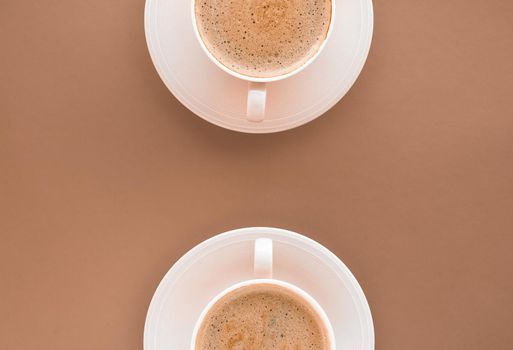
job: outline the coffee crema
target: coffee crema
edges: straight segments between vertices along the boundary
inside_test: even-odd
[[[195,0],[195,16],[199,33],[207,49],[221,64],[234,71],[250,77],[273,77],[283,75],[293,71],[305,64],[309,59],[315,55],[326,38],[331,20],[331,0]]]
[[[200,325],[196,338],[195,350],[330,350],[327,332],[322,321],[314,309],[301,297],[285,288],[272,284],[263,283],[239,288],[224,296],[210,309]]]

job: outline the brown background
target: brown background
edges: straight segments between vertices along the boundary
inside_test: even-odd
[[[323,117],[298,129],[274,135],[246,135],[223,130],[196,117],[169,94],[154,69],[145,46],[142,0],[85,1],[81,0],[0,1],[0,349],[141,349],[145,314],[154,289],[171,264],[194,245],[216,233],[242,226],[266,225],[282,227],[308,234],[338,254],[353,271],[367,294],[375,320],[377,350],[419,349],[511,349],[513,345],[513,101],[513,2],[509,0],[375,1],[375,34],[369,59],[357,83],[344,99]]]

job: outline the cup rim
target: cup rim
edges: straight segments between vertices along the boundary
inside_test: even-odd
[[[232,70],[220,62],[207,48],[199,32],[195,12],[195,4],[197,0],[191,0],[191,18],[195,35],[202,49],[209,59],[218,67],[225,72],[237,78],[251,82],[267,83],[282,80],[291,77],[304,70],[308,66],[316,60],[325,47],[331,35],[334,26],[335,16],[336,0],[331,0],[331,13],[330,22],[326,36],[323,42],[315,54],[299,67],[292,71],[285,74],[269,77],[254,77],[242,74]]]
[[[323,324],[327,332],[327,336],[330,350],[336,350],[336,345],[334,331],[330,321],[326,313],[319,303],[308,293],[294,284],[280,280],[269,278],[260,278],[258,279],[252,279],[239,282],[223,290],[210,300],[203,309],[195,324],[191,340],[191,350],[195,350],[196,344],[196,340],[200,327],[211,308],[222,298],[228,294],[240,288],[250,286],[256,284],[270,284],[279,286],[287,289],[298,295],[302,298],[313,308]]]

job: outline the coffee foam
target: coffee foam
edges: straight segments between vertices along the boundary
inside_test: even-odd
[[[304,350],[328,350],[327,333],[319,317],[309,304],[300,297],[282,287],[269,284],[260,284],[240,288],[228,294],[219,300],[209,311],[201,324],[196,340],[196,350]]]
[[[319,49],[326,37],[331,19],[331,0],[195,0],[195,15],[200,35],[207,48],[220,63],[241,74],[253,77],[272,77],[286,74],[304,65]]]

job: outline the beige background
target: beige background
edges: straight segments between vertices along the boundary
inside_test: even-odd
[[[377,350],[478,349],[510,350],[513,345],[513,106],[513,2],[509,0],[375,1],[375,34],[368,62],[355,86],[344,99],[323,117],[301,128],[274,135],[244,135],[220,129],[194,116],[167,91],[154,69],[146,49],[143,28],[144,0],[80,1],[76,0],[14,1],[1,0],[0,5],[0,349],[141,349],[145,314],[154,289],[165,272],[185,251],[213,234],[241,226],[265,225],[283,227],[307,234],[336,252],[354,272],[366,292],[375,320]]]

